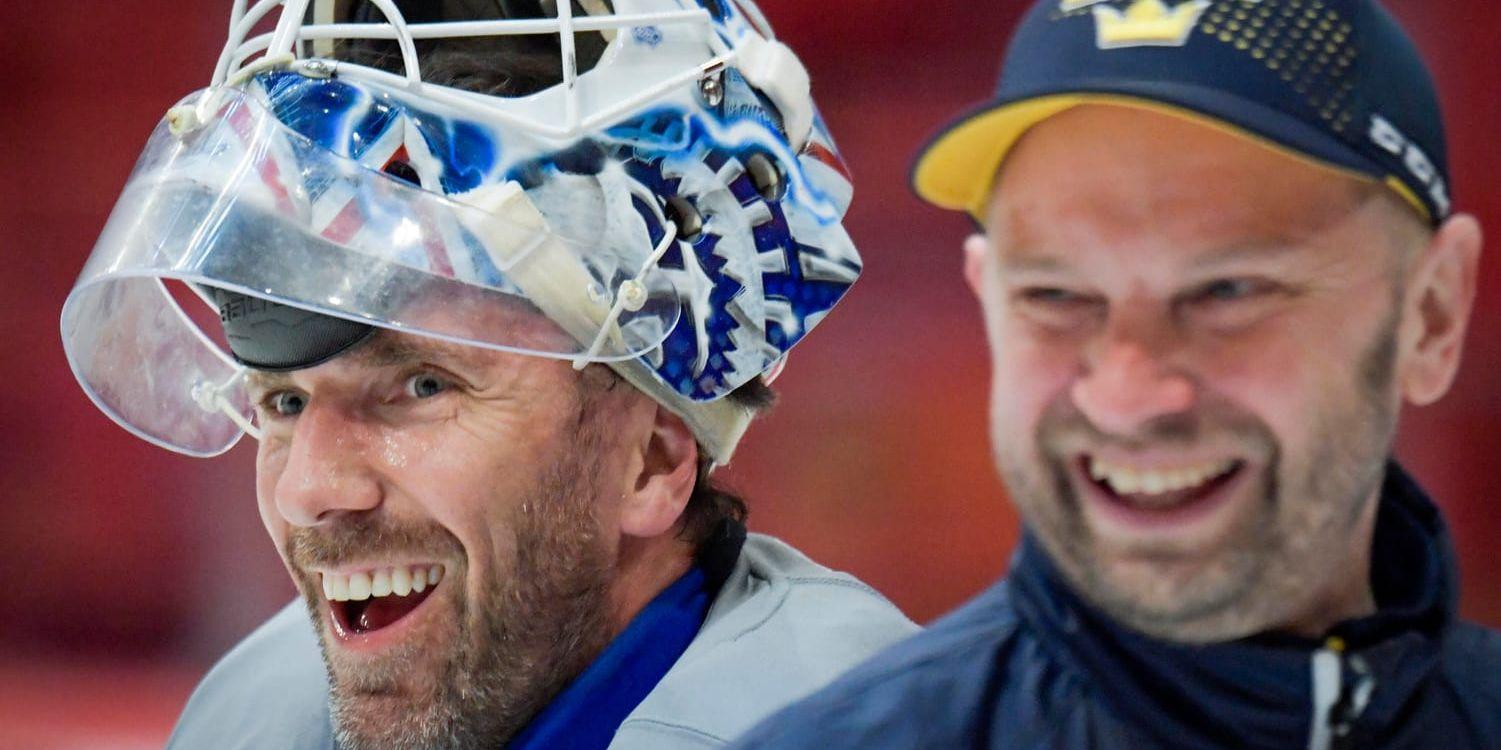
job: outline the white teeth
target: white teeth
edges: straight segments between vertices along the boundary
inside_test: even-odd
[[[442,577],[443,567],[438,565],[429,566],[423,565],[376,569],[345,575],[334,573],[323,573],[321,583],[324,595],[329,601],[360,601],[373,597],[382,597],[391,595],[406,596],[414,592],[419,593],[435,585]]]
[[[1104,468],[1104,464],[1096,459],[1091,458],[1089,462],[1089,471],[1092,479],[1097,480],[1104,480],[1107,474]]]
[[[330,592],[330,599],[337,601],[349,600],[349,585],[347,576],[329,575],[324,575],[324,579],[330,583],[326,587]]]
[[[1089,460],[1088,472],[1094,480],[1106,482],[1115,493],[1123,495],[1158,495],[1194,488],[1223,475],[1235,465],[1235,461],[1230,459],[1200,465],[1169,470],[1136,469],[1112,464],[1091,456]]]
[[[369,573],[360,572],[349,576],[349,584],[350,600],[357,601],[362,601],[368,599],[371,594],[372,582]]]
[[[371,595],[375,597],[381,597],[390,595],[392,591],[390,570],[386,569],[374,571],[372,575]]]
[[[1143,492],[1147,494],[1161,494],[1165,489],[1169,480],[1165,474],[1157,472],[1150,472],[1142,475],[1140,485]]]

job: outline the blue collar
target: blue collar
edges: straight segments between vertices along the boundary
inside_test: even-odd
[[[745,537],[745,529],[737,524],[726,524],[706,546],[693,568],[656,596],[572,683],[559,693],[507,746],[508,750],[530,750],[548,748],[569,748],[575,750],[605,750],[628,715],[647,697],[695,639],[719,590],[738,556]]]
[[[1079,598],[1068,586],[1031,534],[1025,536],[1009,576],[1018,612],[1048,650],[1083,676],[1117,717],[1146,733],[1163,747],[1297,747],[1305,745],[1311,725],[1313,696],[1309,663],[1323,641],[1266,634],[1228,643],[1189,645],[1157,640],[1120,626]],[[1372,667],[1377,685],[1360,723],[1375,730],[1396,720],[1403,706],[1438,665],[1440,639],[1453,620],[1457,585],[1447,534],[1436,507],[1398,466],[1388,468],[1379,508],[1371,575],[1379,609],[1375,615],[1339,624],[1328,635],[1340,637]]]

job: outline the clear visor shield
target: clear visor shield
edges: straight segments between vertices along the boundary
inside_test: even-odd
[[[213,89],[189,101],[199,114],[189,127],[164,121],[153,134],[64,307],[61,330],[69,363],[87,394],[112,418],[147,441],[190,455],[208,456],[226,451],[251,424],[252,409],[240,383],[243,369],[180,309],[162,280],[219,288],[319,314],[501,351],[586,362],[610,362],[636,358],[656,348],[676,323],[680,308],[671,282],[654,264],[662,249],[645,248],[632,260],[568,238],[566,227],[552,228],[514,182],[484,186],[455,199],[424,190],[323,149],[287,128],[250,95],[237,89]]]

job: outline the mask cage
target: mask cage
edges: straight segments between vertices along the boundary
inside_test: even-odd
[[[285,66],[301,74],[319,77],[334,75],[400,87],[500,125],[521,129],[546,139],[568,140],[607,126],[647,106],[677,88],[712,76],[742,60],[736,45],[752,35],[757,43],[775,39],[768,24],[752,0],[615,0],[577,0],[587,15],[576,14],[573,2],[542,1],[538,6],[552,6],[554,17],[408,23],[394,0],[365,0],[385,17],[384,23],[337,23],[340,3],[335,0],[262,0],[251,6],[247,0],[234,0],[229,37],[219,57],[210,86],[237,83],[267,68]],[[552,90],[514,100],[425,83],[415,42],[427,40],[556,34],[561,52],[561,118],[516,103],[550,94]],[[708,49],[705,59],[685,66],[616,102],[594,111],[586,111],[581,100],[577,34],[600,33],[612,48],[619,31],[665,26],[690,28]],[[334,41],[393,40],[400,52],[402,75],[320,56],[302,57],[309,47],[317,55],[332,54]],[[249,35],[279,7],[281,12],[273,32]],[[632,5],[675,5],[678,9],[614,12]]]

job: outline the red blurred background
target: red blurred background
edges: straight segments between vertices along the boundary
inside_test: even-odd
[[[0,748],[159,747],[194,682],[219,654],[292,596],[291,586],[260,526],[251,483],[253,445],[247,441],[224,458],[202,461],[172,455],[134,439],[98,413],[74,383],[57,340],[58,311],[151,127],[176,98],[206,84],[228,17],[228,0],[118,0],[94,3],[0,3],[5,179],[0,182],[4,343],[0,403],[0,575],[11,582],[10,605],[0,609]],[[985,436],[986,363],[980,322],[958,272],[964,220],[921,206],[905,189],[909,157],[942,120],[987,93],[1021,0],[918,4],[893,0],[762,0],[768,16],[811,68],[820,105],[857,177],[856,201],[847,224],[866,257],[868,273],[836,315],[797,352],[780,384],[781,406],[750,435],[729,476],[751,499],[753,529],[780,535],[826,564],[852,571],[883,591],[913,617],[925,622],[974,594],[999,575],[1019,532],[991,466]],[[1501,627],[1501,474],[1491,462],[1501,453],[1501,262],[1488,258],[1465,366],[1452,394],[1438,406],[1407,414],[1398,453],[1445,506],[1464,572],[1463,614]],[[1425,51],[1437,74],[1449,125],[1454,189],[1459,205],[1501,232],[1501,192],[1490,184],[1501,171],[1501,28],[1493,4],[1476,0],[1388,0]]]

